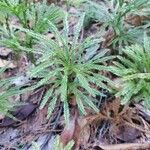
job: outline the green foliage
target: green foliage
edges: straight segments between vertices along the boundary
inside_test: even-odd
[[[6,115],[9,116],[7,115],[11,116],[10,115],[8,111],[12,110],[13,106],[8,99],[9,96],[7,95],[8,93],[5,91],[3,91],[0,95],[0,114],[3,114],[4,116]],[[9,92],[9,95],[13,94],[11,93],[13,92],[9,90],[8,92]]]
[[[54,144],[53,142],[52,149],[55,150],[72,150],[74,143],[74,141],[70,141],[64,148],[63,145],[60,141],[60,137],[58,135],[55,139]]]
[[[0,3],[0,12],[5,14],[6,20],[8,16],[9,17],[12,17],[10,16],[16,17],[21,25],[26,28],[29,28],[37,32],[43,32],[47,29],[48,23],[48,21],[56,22],[61,16],[62,12],[59,8],[53,5],[48,6],[47,3],[47,1],[45,0],[41,2],[33,3],[32,1],[28,2],[28,0],[2,0]]]
[[[55,22],[55,23],[60,19],[64,12],[60,10],[60,8],[53,5],[48,6],[46,0],[45,0],[41,2],[33,3],[32,1],[28,2],[28,0],[2,0],[0,3],[0,18],[2,18],[0,21],[0,32],[1,36],[0,43],[3,46],[10,48],[17,54],[18,54],[25,51],[28,55],[32,62],[34,62],[34,55],[31,54],[29,50],[28,51],[20,48],[21,45],[30,48],[34,45],[34,39],[30,37],[27,35],[22,34],[18,31],[13,29],[12,27],[14,24],[18,24],[18,25],[31,30],[38,33],[44,33],[48,32],[48,21]]]
[[[107,26],[108,30],[113,30],[114,34],[114,37],[111,43],[114,49],[118,48],[118,50],[123,47],[123,46],[132,44],[136,42],[140,43],[142,41],[141,37],[143,36],[143,30],[147,30],[149,29],[145,26],[143,26],[149,22],[145,22],[144,25],[142,23],[139,27],[135,27],[135,26],[128,23],[127,22],[127,18],[130,16],[137,16],[135,17],[144,16],[149,16],[150,12],[150,1],[148,0],[131,0],[127,2],[128,1],[122,0],[108,0],[100,2],[100,4],[87,0],[87,3],[85,4],[87,12],[86,18],[87,16],[87,21],[85,22],[88,22],[88,20],[95,20],[95,21],[103,23],[104,30]]]
[[[32,145],[32,150],[41,150],[40,146],[35,142],[33,140]]]
[[[6,79],[1,80],[0,85],[0,114],[6,115],[12,117],[9,112],[11,110],[12,110],[15,105],[14,103],[9,101],[10,100],[9,98],[16,95],[17,93],[18,95],[17,90],[16,88],[10,88],[10,83],[12,80],[12,78],[8,78]],[[5,70],[7,68],[1,68],[0,70],[0,74],[2,74]]]
[[[150,38],[145,35],[144,38],[143,46],[137,44],[127,47],[124,49],[123,50],[124,56],[118,56],[119,62],[114,62],[114,66],[111,67],[113,73],[120,77],[123,82],[122,87],[118,93],[115,95],[122,98],[122,103],[124,104],[128,102],[132,99],[134,99],[138,101],[142,99],[144,99],[145,106],[150,108]]]
[[[36,88],[45,85],[47,85],[49,88],[42,101],[40,106],[41,110],[49,100],[48,114],[48,118],[54,109],[57,102],[59,100],[63,101],[64,110],[64,114],[65,120],[68,124],[69,118],[69,106],[68,102],[73,95],[75,97],[78,107],[82,114],[86,114],[84,106],[88,106],[98,113],[99,109],[92,102],[97,94],[102,94],[98,91],[97,87],[104,88],[110,90],[104,83],[112,83],[109,79],[100,73],[98,72],[106,70],[108,69],[102,63],[113,58],[112,56],[107,57],[103,57],[107,52],[107,50],[102,51],[97,55],[90,59],[85,58],[84,52],[91,47],[92,51],[94,46],[99,44],[100,39],[94,39],[93,37],[89,37],[83,41],[81,43],[79,39],[80,32],[83,26],[84,18],[85,14],[81,15],[78,23],[76,26],[73,38],[70,42],[71,37],[68,37],[69,27],[67,19],[67,13],[64,19],[64,27],[62,35],[53,23],[49,21],[49,26],[51,31],[54,35],[56,39],[48,39],[45,35],[38,34],[26,29],[17,27],[19,29],[29,35],[38,40],[37,42],[39,46],[33,51],[40,53],[40,57],[37,61],[35,67],[31,69],[28,73],[30,77],[37,77],[41,79],[37,84],[32,87]],[[91,84],[95,85],[95,89],[91,87]]]
[[[87,0],[74,0],[76,1],[72,0],[65,0],[67,4],[68,5],[78,7],[80,7],[82,3],[86,1]]]

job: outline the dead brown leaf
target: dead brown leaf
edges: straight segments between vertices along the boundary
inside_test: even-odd
[[[87,118],[79,118],[78,121],[78,126],[79,126],[77,131],[75,132],[76,134],[75,133],[76,137],[75,135],[77,143],[76,144],[76,149],[78,149],[79,145],[86,145],[87,144],[90,137],[90,127],[87,120],[85,119]]]
[[[80,119],[78,113],[77,109],[75,109],[75,113],[71,120],[70,121],[68,125],[67,124],[63,131],[60,137],[62,143],[65,145],[70,141],[73,140],[75,142],[74,147],[73,149],[78,150],[80,145],[86,145],[88,142],[90,135],[90,128],[87,120],[86,117],[80,117]]]
[[[140,117],[136,111],[137,110],[133,107],[129,107],[128,105],[124,106],[123,107],[120,103],[120,99],[119,98],[115,98],[104,103],[100,113],[92,116],[87,117],[88,123],[90,123],[93,127],[93,124],[95,129],[96,129],[101,125],[99,124],[109,122],[109,129],[107,132],[107,137],[111,137],[111,139],[124,141],[125,142],[134,142],[138,137],[139,139],[144,132],[144,134],[148,133],[149,135],[149,131],[145,128],[144,129],[144,125]],[[99,136],[101,139],[101,134],[99,133],[100,134]],[[105,130],[105,129],[106,128],[102,129]],[[110,142],[109,140],[108,143]],[[102,136],[104,136],[103,134]]]
[[[77,119],[78,115],[76,110],[75,113],[71,120],[70,121],[65,127],[62,133],[61,134],[60,139],[63,144],[64,145],[65,145],[74,138],[75,129],[77,124]]]
[[[140,26],[142,23],[142,18],[140,16],[136,15],[128,15],[125,20],[126,22],[132,25],[136,26]]]
[[[136,107],[139,113],[144,119],[150,123],[150,110],[149,109],[145,109],[143,105],[139,104],[135,104]]]
[[[11,68],[16,68],[17,67],[12,61],[4,60],[0,59],[0,68],[4,67]]]
[[[104,48],[108,47],[114,38],[115,36],[114,31],[111,29],[107,31],[103,38],[105,39],[102,44],[102,48]]]
[[[141,132],[138,130],[130,126],[126,126],[128,125],[122,123],[121,125],[116,126],[116,130],[113,132],[116,134],[115,137],[120,140],[126,142],[131,142],[135,140],[136,139],[141,136]]]
[[[2,47],[0,47],[0,55],[3,56],[7,56],[12,50],[8,48]]]
[[[18,120],[11,119],[13,118],[5,117],[2,121],[2,123],[0,123],[0,127],[6,127],[11,125],[15,125],[14,124],[18,122],[16,121],[22,121],[28,117],[35,109],[37,106],[37,105],[30,103],[27,104],[22,106],[16,109],[16,111],[11,114]]]

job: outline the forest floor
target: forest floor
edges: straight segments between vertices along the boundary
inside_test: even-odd
[[[102,92],[106,94],[103,96],[97,96],[98,101],[97,105],[100,110],[99,114],[92,114],[88,108],[86,111],[88,112],[86,116],[80,116],[77,107],[72,107],[70,112],[71,114],[71,118],[69,124],[67,125],[64,124],[63,112],[63,107],[62,103],[58,103],[49,119],[46,118],[47,112],[47,106],[40,110],[39,107],[39,103],[42,99],[46,89],[45,87],[41,87],[33,91],[29,91],[26,93],[13,97],[14,101],[20,101],[25,102],[28,104],[19,106],[12,114],[21,121],[17,121],[5,116],[1,115],[0,118],[0,150],[33,150],[33,140],[38,146],[39,144],[41,150],[52,150],[52,144],[56,136],[56,135],[60,135],[61,142],[66,145],[70,140],[74,140],[75,144],[73,149],[88,150],[150,150],[150,109],[145,109],[142,102],[136,103],[132,103],[125,105],[121,105],[120,99],[109,93],[105,91]],[[27,78],[25,75],[27,69],[31,64],[26,55],[22,55],[16,60],[12,53],[11,49],[0,47],[0,67],[4,66],[9,62],[8,68],[3,75],[1,79],[12,76],[18,76],[14,83],[20,84],[29,85],[35,81]],[[81,34],[82,38],[87,37],[98,32],[100,24],[96,22],[93,22],[83,30]],[[78,11],[78,9],[72,6],[68,6],[67,11],[74,16],[77,13],[79,13],[80,7]],[[76,17],[71,17],[69,23],[70,21],[70,35],[74,28],[76,21]],[[111,33],[107,33],[107,34],[103,47],[107,47],[107,42],[109,42],[109,38]],[[61,1],[58,5],[62,8],[67,9]],[[51,37],[53,36],[50,32],[46,35]],[[117,85],[117,79],[116,82]]]

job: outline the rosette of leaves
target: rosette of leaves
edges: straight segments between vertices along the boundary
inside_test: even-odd
[[[141,21],[143,17],[148,17],[150,13],[150,1],[148,0],[132,0],[128,1],[122,0],[105,0],[100,2],[100,4],[97,4],[99,3],[88,0],[86,0],[85,6],[86,10],[86,24],[90,21],[94,21],[102,23],[101,30],[112,31],[112,35],[113,35],[110,45],[112,45],[114,49],[118,49],[121,54],[121,49],[124,45],[125,46],[132,44],[136,42],[140,43],[142,42],[143,30],[148,30],[147,23],[148,25],[148,20],[142,23],[138,23],[138,25],[137,26],[131,23],[135,20],[135,19]],[[132,17],[134,18],[130,21],[127,21],[129,17],[133,16]]]
[[[45,106],[47,102],[49,102],[48,111],[48,118],[54,109],[57,102],[61,100],[63,102],[65,122],[69,122],[69,101],[71,97],[75,97],[76,102],[79,109],[81,113],[86,115],[85,106],[88,106],[98,113],[99,109],[94,105],[94,99],[97,94],[101,94],[98,88],[110,89],[104,83],[110,83],[112,82],[99,71],[107,70],[107,66],[102,63],[114,58],[110,56],[103,57],[109,50],[104,50],[99,53],[91,58],[86,58],[84,52],[85,54],[86,49],[90,49],[97,48],[101,39],[94,39],[93,37],[89,37],[83,40],[83,41],[79,39],[80,35],[80,31],[82,30],[84,19],[85,14],[81,15],[79,20],[74,31],[72,39],[68,37],[69,30],[68,17],[67,13],[64,18],[64,28],[61,33],[56,26],[51,22],[49,22],[49,26],[50,30],[54,35],[56,39],[50,39],[43,35],[35,33],[30,30],[25,29],[17,27],[17,28],[36,39],[37,39],[37,44],[36,49],[31,49],[31,51],[39,53],[40,58],[36,62],[36,66],[30,70],[28,74],[30,77],[39,78],[39,82],[32,87],[36,88],[44,85],[48,87],[48,90],[45,95],[40,105],[41,110]]]
[[[121,80],[122,84],[120,89],[116,95],[116,96],[121,97],[122,103],[122,104],[126,104],[127,103],[131,100],[133,100],[133,99],[137,101],[144,100],[145,107],[148,108],[146,107],[150,108],[150,38],[145,35],[143,45],[139,45],[137,44],[130,46],[126,47],[122,50],[124,55],[122,56],[118,56],[118,61],[114,62],[114,66],[111,67],[113,73],[117,75]]]

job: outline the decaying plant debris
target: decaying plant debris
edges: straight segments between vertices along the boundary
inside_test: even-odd
[[[5,150],[106,150],[150,150],[150,47],[150,0],[44,0],[1,0],[0,3],[0,100],[0,149]]]

